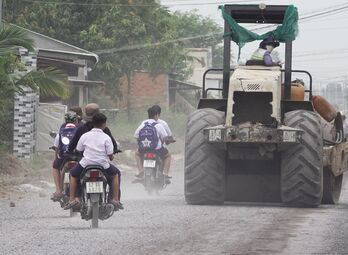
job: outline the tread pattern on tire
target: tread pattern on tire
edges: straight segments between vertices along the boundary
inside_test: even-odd
[[[281,175],[281,197],[283,202],[291,205],[308,207],[317,206],[321,203],[323,192],[323,170],[322,153],[323,149],[322,130],[317,113],[303,110],[297,110],[286,113],[284,121],[287,126],[295,128],[302,129],[304,132],[301,139],[301,143],[290,147],[286,150],[282,152]]]
[[[342,187],[343,174],[339,176],[334,176],[332,173],[330,168],[324,168],[323,177],[323,193],[322,204],[337,204],[339,201],[340,196]]]
[[[204,128],[219,125],[224,123],[224,112],[213,109],[206,108],[197,110],[190,115],[187,125],[185,144],[185,199],[188,204],[220,204],[224,202],[225,180],[225,151],[223,151],[216,146],[207,142],[203,133]]]

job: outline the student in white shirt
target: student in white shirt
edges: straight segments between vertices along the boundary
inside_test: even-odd
[[[161,119],[160,120],[161,108],[159,105],[153,105],[152,108],[158,114],[158,118],[157,122],[163,126],[167,134],[166,141],[165,139],[165,144],[168,144],[176,142],[176,141],[173,137],[173,136],[172,132],[167,123],[167,122]]]
[[[111,138],[102,131],[106,126],[106,121],[107,119],[105,115],[100,112],[93,116],[92,121],[94,128],[90,131],[82,135],[77,144],[76,150],[83,152],[83,157],[80,161],[70,172],[71,176],[70,181],[70,196],[69,203],[63,209],[69,209],[79,203],[75,196],[77,185],[77,181],[85,167],[89,165],[98,165],[103,167],[112,180],[112,199],[108,202],[114,205],[115,209],[123,209],[123,207],[119,200],[119,179],[120,171],[113,165],[109,163],[113,158],[114,147]]]
[[[155,123],[154,127],[156,128],[157,134],[159,139],[155,149],[156,153],[164,160],[164,166],[163,173],[168,180],[170,178],[168,174],[169,172],[171,160],[171,156],[167,149],[166,149],[164,145],[168,135],[166,131],[162,125],[157,122],[159,115],[152,107],[148,109],[148,119],[143,121],[140,126],[136,129],[134,136],[138,141],[139,137],[139,133],[141,129],[145,126],[145,123],[151,124]],[[143,164],[142,161],[141,154],[145,152],[140,149],[139,147],[138,149],[135,153],[135,158],[137,163],[138,171],[139,171],[136,177],[143,178],[144,174]]]

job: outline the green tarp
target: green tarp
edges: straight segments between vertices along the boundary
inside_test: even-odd
[[[294,41],[298,33],[298,12],[296,7],[292,5],[289,5],[285,13],[282,25],[278,25],[276,29],[260,35],[253,32],[239,25],[230,15],[226,13],[223,6],[219,6],[219,9],[221,9],[223,18],[227,21],[232,31],[228,34],[224,36],[231,36],[232,41],[234,41],[239,47],[239,56],[241,48],[247,43],[257,40],[262,40],[266,38],[271,35],[272,35],[276,41],[277,39],[279,42]]]

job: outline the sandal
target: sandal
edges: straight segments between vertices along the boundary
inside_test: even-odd
[[[115,209],[114,209],[115,211],[119,210],[123,210],[124,208],[122,203],[118,201],[112,200],[110,200],[109,203],[113,205]]]
[[[66,210],[70,209],[80,204],[80,202],[76,200],[72,201],[68,201],[70,202],[66,204],[63,209]]]
[[[59,193],[55,193],[57,192],[53,193],[52,197],[51,195],[51,200],[55,202],[56,202],[62,199],[64,195],[65,194]]]

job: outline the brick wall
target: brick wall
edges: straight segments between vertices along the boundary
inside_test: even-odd
[[[127,101],[129,98],[130,102],[131,108],[137,108],[149,106],[155,104],[159,104],[162,106],[168,106],[168,90],[168,76],[165,74],[157,75],[156,77],[152,77],[149,73],[137,71],[134,74],[131,80],[131,85],[130,96],[128,99],[128,86],[126,77],[121,78],[121,89],[123,97],[119,102],[118,108],[127,108]]]
[[[14,101],[14,121],[13,144],[13,154],[18,158],[30,158],[35,149],[36,133],[36,113],[39,100],[39,96],[36,92],[29,88],[23,86],[23,93],[16,93]],[[35,53],[30,53],[24,49],[20,49],[20,54],[22,63],[26,66],[27,71],[30,71],[36,68],[36,60],[37,58]]]
[[[14,112],[14,128],[13,137],[13,154],[18,158],[30,158],[32,153],[34,152],[36,137],[35,138],[36,125],[35,127],[36,119],[36,112],[38,100],[38,94],[29,88],[23,88],[24,93],[15,95]]]

